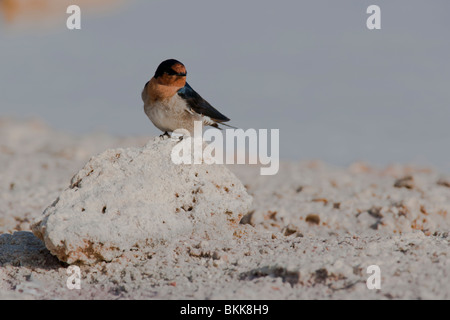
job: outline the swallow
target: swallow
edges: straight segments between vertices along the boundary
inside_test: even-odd
[[[154,75],[145,85],[141,95],[144,105],[144,111],[153,124],[165,134],[160,136],[169,136],[169,132],[173,132],[177,129],[184,129],[193,134],[194,128],[194,121],[202,121],[203,125],[210,126],[221,129],[218,124],[230,126],[222,123],[231,120],[217,110],[197,93],[186,81],[187,73],[184,64],[174,59],[170,59],[162,62],[158,67]]]

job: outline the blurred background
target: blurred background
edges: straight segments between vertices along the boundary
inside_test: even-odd
[[[395,0],[325,0],[239,0],[216,1],[208,0],[107,0],[0,0],[0,117],[39,118],[54,128],[72,133],[101,131],[120,136],[152,136],[161,134],[144,115],[140,92],[160,62],[171,57],[182,61],[188,69],[188,82],[210,103],[232,119],[231,124],[244,129],[255,128],[280,129],[280,155],[284,160],[319,159],[332,164],[345,165],[355,161],[364,161],[380,166],[396,163],[428,165],[450,173],[450,37],[450,0]],[[68,30],[66,7],[74,3],[81,7],[81,30]],[[381,30],[367,30],[367,7],[373,3],[381,7]]]

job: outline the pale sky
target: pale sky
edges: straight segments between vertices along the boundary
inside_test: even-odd
[[[0,23],[0,116],[39,117],[53,127],[70,132],[83,133],[99,130],[124,136],[160,134],[144,114],[140,93],[160,62],[175,57],[187,66],[189,84],[216,108],[231,119],[230,124],[243,128],[280,129],[282,159],[320,159],[331,164],[346,165],[359,159],[381,166],[392,163],[414,163],[435,166],[450,173],[450,19],[450,1],[377,0],[373,1],[336,0],[318,1],[227,0],[155,1],[134,0],[107,15],[85,14],[82,6],[82,30],[68,31],[64,22],[68,15],[63,11],[52,27],[15,31]],[[371,3],[381,7],[381,30],[368,30],[366,9]]]

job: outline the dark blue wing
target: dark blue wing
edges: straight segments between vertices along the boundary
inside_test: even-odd
[[[187,103],[188,107],[192,109],[195,112],[206,116],[217,122],[225,122],[231,120],[222,114],[212,106],[205,100],[186,82],[186,85],[178,91],[178,95],[184,99]]]

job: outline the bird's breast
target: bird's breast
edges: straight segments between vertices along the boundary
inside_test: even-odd
[[[179,95],[175,95],[169,99],[152,101],[151,100],[144,104],[144,110],[147,115],[156,127],[163,131],[172,131],[176,129],[183,128],[185,127],[185,123],[189,115],[187,109],[186,102]]]

